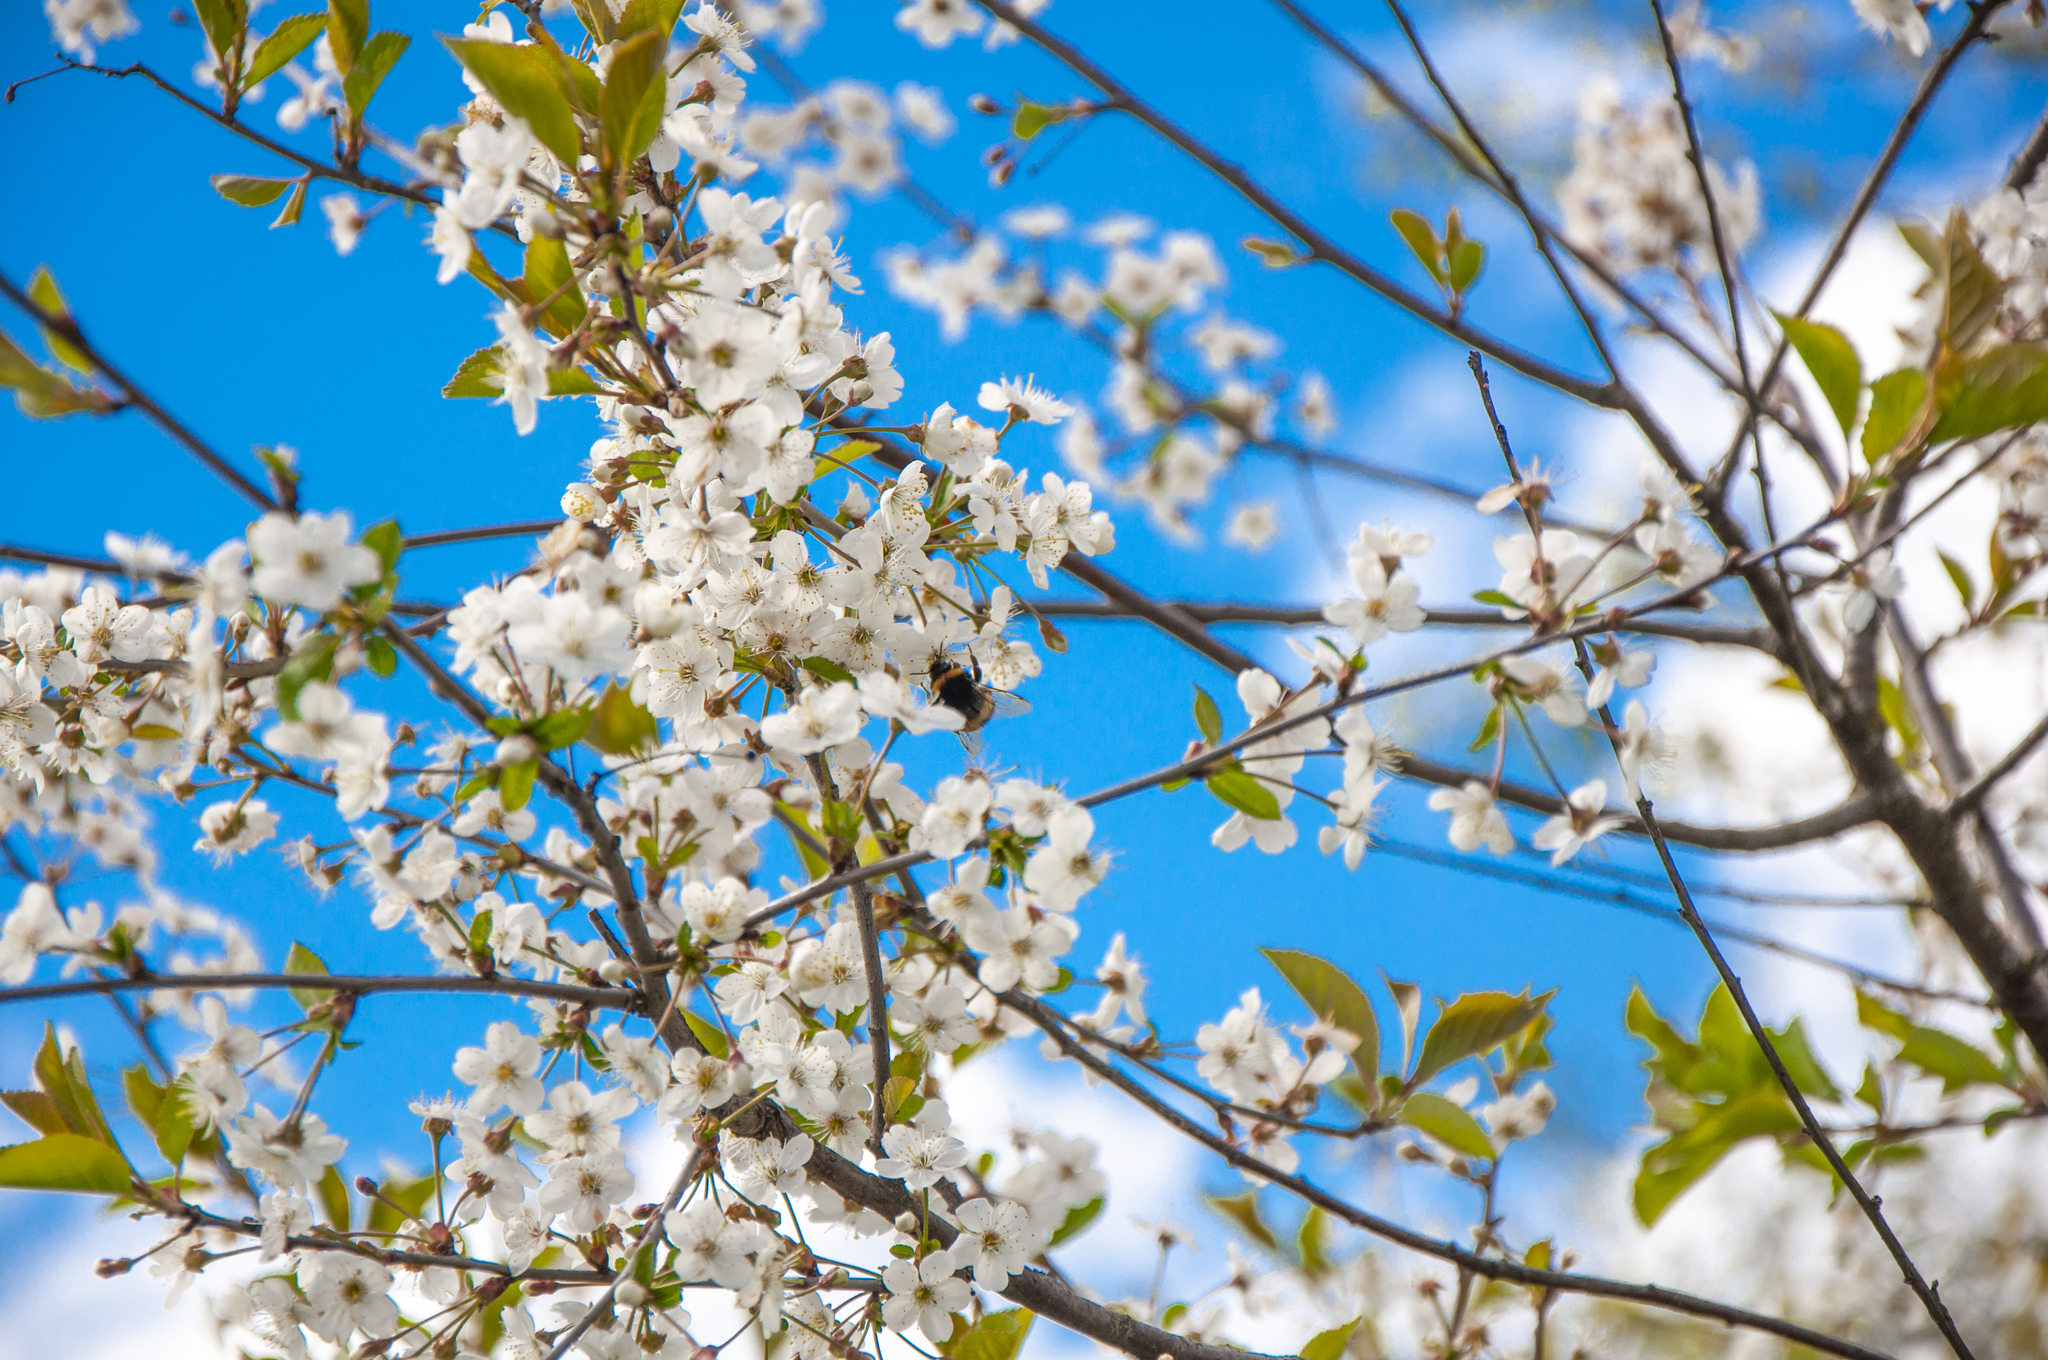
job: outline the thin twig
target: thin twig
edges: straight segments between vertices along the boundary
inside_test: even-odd
[[[49,313],[5,276],[0,274],[0,293],[46,328],[60,336],[121,392],[125,404],[139,409],[184,448],[237,490],[245,498],[267,511],[278,508],[272,497],[231,465],[143,391],[119,369],[112,365],[87,339],[72,317]]]

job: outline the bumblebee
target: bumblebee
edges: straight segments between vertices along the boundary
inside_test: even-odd
[[[962,715],[964,722],[959,737],[972,755],[981,745],[980,731],[992,718],[1019,715],[1030,712],[1031,705],[1018,695],[984,685],[977,661],[969,653],[966,666],[950,655],[934,656],[927,671],[926,687],[933,702],[950,708]]]

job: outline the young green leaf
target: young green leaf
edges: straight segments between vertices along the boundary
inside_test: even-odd
[[[291,947],[283,969],[288,974],[326,974],[330,971],[320,957],[301,943],[295,941]],[[303,1011],[309,1012],[332,996],[331,992],[325,989],[303,988],[290,988],[289,993]]]
[[[1206,1196],[1205,1203],[1235,1223],[1250,1239],[1269,1250],[1278,1251],[1279,1239],[1270,1226],[1265,1223],[1259,1208],[1256,1189],[1249,1189],[1235,1196]]]
[[[1448,282],[1453,293],[1462,295],[1470,289],[1483,270],[1486,248],[1482,243],[1467,239],[1460,242],[1448,252]]]
[[[728,1056],[729,1043],[723,1031],[691,1011],[683,1009],[681,1013],[693,1034],[705,1051],[713,1057],[722,1060]]]
[[[584,738],[600,751],[609,755],[624,756],[633,754],[658,737],[658,722],[644,706],[633,701],[630,690],[613,684],[591,709],[591,724]]]
[[[33,301],[47,314],[60,321],[71,321],[71,313],[48,266],[39,266],[29,280],[28,292]],[[51,326],[39,326],[39,333],[52,357],[75,371],[88,375],[94,371],[95,364]]]
[[[1059,107],[1045,105],[1026,100],[1020,103],[1012,118],[1012,135],[1022,141],[1028,141],[1036,137],[1045,127],[1064,122],[1068,116],[1068,110]]]
[[[1444,248],[1431,223],[1420,214],[1408,209],[1395,209],[1390,214],[1390,221],[1416,257],[1439,285],[1445,285],[1449,280],[1442,260]]]
[[[351,1224],[351,1199],[347,1185],[342,1179],[335,1165],[329,1164],[316,1186],[316,1202],[325,1215],[330,1226],[341,1232],[349,1231]]]
[[[1832,326],[1774,313],[1788,342],[1799,355],[1821,391],[1847,440],[1856,422],[1862,384],[1861,360],[1844,334]]]
[[[328,24],[328,15],[319,13],[291,15],[280,22],[257,46],[249,59],[244,78],[246,84],[253,86],[274,74],[318,37]]]
[[[1399,1114],[1399,1121],[1426,1134],[1449,1149],[1469,1157],[1492,1161],[1498,1154],[1490,1139],[1476,1119],[1464,1109],[1448,1099],[1430,1092],[1419,1091],[1408,1097]]]
[[[1361,1040],[1353,1056],[1363,1080],[1369,1084],[1377,1080],[1379,1034],[1376,1014],[1362,989],[1339,967],[1311,954],[1293,950],[1264,949],[1260,950],[1317,1016],[1324,1017]]]
[[[969,1329],[953,1338],[950,1349],[950,1360],[1014,1360],[1021,1351],[1035,1315],[1025,1308],[1014,1308],[987,1313]]]
[[[293,183],[292,189],[287,196],[283,207],[270,225],[271,230],[295,225],[300,221],[307,194],[309,180],[303,177]]]
[[[369,36],[369,0],[329,0],[327,28],[330,46],[338,69],[345,75],[350,70]]]
[[[1222,720],[1215,700],[1197,684],[1195,691],[1193,711],[1198,730],[1206,743],[1213,745],[1219,742],[1222,734]]]
[[[247,28],[247,10],[245,0],[194,0],[194,8],[202,30],[216,55],[225,63]],[[243,88],[254,82],[244,79]]]
[[[369,38],[343,80],[344,98],[351,112],[360,120],[371,99],[391,69],[409,46],[410,38],[406,35],[390,31],[380,31]]]
[[[1067,1210],[1067,1215],[1053,1231],[1053,1238],[1046,1247],[1056,1247],[1081,1235],[1102,1216],[1102,1205],[1105,1199],[1099,1194],[1094,1198]]]
[[[1301,1360],[1338,1360],[1343,1355],[1350,1336],[1362,1319],[1355,1318],[1349,1322],[1318,1333],[1302,1346],[1300,1353]]]
[[[650,28],[614,43],[601,98],[601,108],[606,164],[619,167],[639,156],[658,134],[666,100],[666,78],[664,63],[669,44],[666,34]]]
[[[651,30],[665,36],[671,33],[678,21],[684,0],[629,0],[618,16],[615,37],[624,38],[645,30]]]
[[[1241,240],[1242,247],[1259,256],[1266,268],[1277,269],[1288,268],[1305,262],[1312,257],[1303,253],[1290,243],[1257,236],[1247,236]]]
[[[0,1187],[119,1195],[127,1190],[133,1175],[121,1154],[107,1143],[72,1133],[49,1134],[32,1142],[0,1148]]]
[[[582,151],[581,141],[569,103],[557,82],[546,56],[534,45],[508,45],[481,39],[442,37],[442,42],[508,112],[525,120],[536,138],[561,162],[576,165]]]
[[[1978,438],[1987,434],[2034,424],[2048,417],[2048,342],[2023,341],[2001,346],[1961,362],[1952,377],[1945,375],[1937,387],[1937,402],[1941,413],[1928,437],[1932,442]]]
[[[571,745],[582,738],[591,725],[592,713],[590,708],[560,709],[533,723],[530,733],[543,750],[552,751]]]
[[[1246,772],[1234,769],[1219,772],[1206,778],[1205,783],[1212,794],[1227,805],[1252,817],[1265,820],[1277,820],[1283,815],[1273,790]]]
[[[208,178],[215,191],[232,203],[246,207],[261,207],[273,202],[298,181],[291,179],[222,174],[215,174]]]
[[[1876,379],[1871,385],[1871,401],[1859,444],[1866,462],[1874,464],[1907,437],[1920,413],[1926,390],[1926,376],[1918,369],[1903,369]]]
[[[507,812],[516,811],[526,806],[531,797],[538,771],[538,760],[534,759],[507,766],[501,768],[498,786],[502,806]]]
[[[1414,1071],[1406,1079],[1411,1090],[1460,1060],[1484,1054],[1526,1026],[1540,1015],[1554,991],[1534,997],[1496,992],[1467,993],[1445,1007],[1425,1037]]]

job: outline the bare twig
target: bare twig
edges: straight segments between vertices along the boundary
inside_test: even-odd
[[[87,339],[72,317],[49,313],[5,276],[0,274],[0,294],[49,330],[59,335],[119,391],[125,403],[142,411],[173,439],[255,505],[267,510],[278,508],[272,497],[231,465],[143,391],[119,369],[112,365]]]

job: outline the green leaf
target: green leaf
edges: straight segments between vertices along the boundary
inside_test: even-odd
[[[54,1103],[66,1129],[71,1133],[113,1146],[115,1142],[85,1073],[81,1057],[76,1050],[65,1051],[59,1044],[52,1025],[46,1022],[45,1036],[34,1063],[34,1073],[43,1092]]]
[[[1534,997],[1494,991],[1464,994],[1443,1010],[1425,1037],[1415,1069],[1407,1078],[1408,1087],[1417,1087],[1458,1061],[1488,1052],[1535,1020],[1543,1011],[1554,991]]]
[[[1494,743],[1499,736],[1502,720],[1502,705],[1497,703],[1488,711],[1478,733],[1468,747],[1468,751],[1476,752],[1485,748]]]
[[[1937,549],[1937,555],[1956,590],[1966,612],[1973,610],[1976,591],[1974,582],[1965,566],[1945,551]]]
[[[602,93],[601,115],[607,164],[616,168],[642,155],[658,133],[666,102],[665,58],[668,50],[668,34],[650,29],[614,43]]]
[[[488,767],[466,780],[457,791],[454,802],[458,805],[464,804],[479,793],[487,789],[497,787],[499,771],[495,767]]]
[[[1219,742],[1222,734],[1222,720],[1215,700],[1200,686],[1196,684],[1193,711],[1198,730],[1207,744],[1214,745]]]
[[[557,336],[567,335],[582,321],[586,310],[585,300],[578,287],[572,281],[573,269],[564,243],[536,234],[528,246],[525,256],[523,281],[536,303],[559,292],[541,319],[542,326]]]
[[[1028,1309],[1016,1308],[988,1313],[963,1334],[956,1334],[951,1343],[951,1360],[1014,1360],[1019,1353],[1030,1330],[1034,1315]]]
[[[728,1056],[730,1046],[725,1034],[717,1027],[691,1011],[684,1009],[680,1012],[699,1043],[710,1056],[723,1060]]]
[[[585,370],[579,367],[549,369],[547,374],[549,396],[598,395],[606,390]]]
[[[1856,422],[1862,383],[1861,360],[1844,334],[1832,326],[1774,313],[1789,343],[1802,359],[1821,391],[1847,440]]]
[[[202,29],[217,56],[225,63],[237,45],[238,37],[245,31],[247,22],[246,5],[238,0],[194,0],[194,7]]]
[[[1432,224],[1420,214],[1408,209],[1395,209],[1390,214],[1390,221],[1416,257],[1439,285],[1444,285],[1449,281],[1442,262],[1444,250]]]
[[[1305,262],[1312,257],[1303,253],[1290,243],[1257,236],[1247,236],[1241,240],[1242,247],[1260,256],[1263,264],[1270,269],[1288,268]]]
[[[344,75],[348,73],[363,48],[369,32],[368,0],[329,0],[328,25],[330,44],[337,66]]]
[[[616,37],[625,37],[649,29],[663,35],[671,34],[678,21],[684,0],[629,0],[619,15],[615,31]]]
[[[463,360],[454,374],[441,390],[445,398],[495,398],[502,395],[502,346],[492,345],[478,350]]]
[[[502,807],[509,812],[518,810],[526,806],[531,796],[538,772],[538,758],[501,768],[498,786]]]
[[[537,138],[560,162],[574,167],[581,155],[581,142],[570,106],[551,70],[548,58],[533,45],[514,46],[478,39],[443,37],[442,42],[508,112],[525,120]]]
[[[364,529],[359,536],[359,543],[377,553],[384,573],[388,575],[395,567],[405,548],[404,536],[396,519],[385,519]]]
[[[339,643],[339,637],[332,633],[320,633],[289,658],[278,676],[276,689],[279,710],[287,720],[298,721],[296,698],[306,683],[317,680],[325,682],[331,678],[335,653]]]
[[[381,636],[372,636],[365,641],[365,656],[370,669],[381,678],[388,678],[396,672],[398,661],[397,653],[389,641]]]
[[[854,677],[844,666],[824,656],[804,657],[799,664],[805,670],[832,682],[854,683]]]
[[[47,314],[61,321],[71,321],[71,313],[48,266],[39,266],[31,277],[27,291],[34,302]],[[92,373],[96,365],[52,327],[40,325],[39,333],[51,355],[69,368],[84,374]]]
[[[289,974],[328,974],[330,971],[321,958],[301,943],[295,941],[290,948],[283,970]],[[290,995],[303,1011],[309,1012],[332,996],[332,992],[326,989],[290,988]]]
[[[0,1187],[57,1191],[120,1194],[128,1190],[133,1175],[118,1150],[104,1142],[72,1133],[51,1134],[29,1143],[0,1147]]]
[[[584,739],[603,753],[620,756],[631,755],[658,738],[658,722],[644,706],[633,701],[630,690],[613,684],[591,709],[591,722]]]
[[[1106,1201],[1103,1196],[1098,1195],[1086,1203],[1070,1209],[1060,1225],[1054,1232],[1048,1242],[1048,1249],[1059,1246],[1079,1235],[1092,1225],[1103,1213]]]
[[[1280,1240],[1263,1219],[1257,1201],[1257,1189],[1249,1189],[1235,1196],[1206,1196],[1204,1202],[1233,1222],[1251,1239],[1269,1250],[1278,1251]]]
[[[258,45],[249,60],[244,79],[251,87],[274,74],[315,40],[328,23],[328,14],[313,13],[296,15],[285,18]]]
[[[431,1199],[435,1188],[435,1178],[430,1174],[409,1180],[398,1178],[386,1179],[380,1186],[381,1198],[367,1200],[367,1230],[374,1234],[395,1233],[401,1226],[403,1217],[417,1218]]]
[[[1303,1345],[1299,1353],[1302,1360],[1337,1360],[1343,1355],[1350,1336],[1362,1319],[1355,1317],[1352,1321],[1318,1333]]]
[[[1471,1114],[1447,1098],[1421,1090],[1410,1096],[1399,1113],[1400,1122],[1421,1131],[1446,1147],[1469,1157],[1492,1161],[1498,1152],[1483,1128]]]
[[[177,1166],[190,1144],[195,1130],[176,1087],[167,1090],[152,1079],[144,1065],[138,1064],[123,1071],[123,1088],[130,1107],[141,1124],[151,1133],[162,1156],[173,1167]]]
[[[1856,995],[1858,1024],[1903,1041],[1909,1038],[1914,1028],[1913,1022],[1901,1013],[1886,1006],[1868,993],[1858,989]]]
[[[1645,1151],[1633,1192],[1634,1208],[1641,1223],[1651,1227],[1675,1198],[1699,1179],[1735,1144],[1750,1137],[1788,1132],[1799,1128],[1799,1121],[1779,1087],[1760,1087],[1720,1105],[1703,1107],[1706,1111],[1694,1126]]]
[[[1317,1016],[1328,1018],[1339,1027],[1359,1036],[1359,1045],[1353,1056],[1363,1081],[1369,1084],[1377,1081],[1379,1032],[1376,1014],[1363,991],[1340,967],[1313,955],[1294,950],[1264,949],[1260,950]]]
[[[268,205],[282,195],[298,181],[291,179],[222,174],[216,174],[209,177],[210,184],[222,197],[237,205],[252,208]]]
[[[1937,350],[1967,351],[1991,324],[2004,300],[2005,284],[1979,253],[1961,208],[1952,211],[1942,235],[1937,237],[1926,223],[1902,223],[1899,229],[1909,244],[1929,266],[1931,276],[1927,285],[1940,300],[1936,329]]]
[[[0,1102],[40,1134],[61,1133],[70,1131],[56,1102],[44,1090],[0,1092]]]
[[[302,178],[294,182],[290,193],[286,198],[284,206],[271,224],[271,230],[296,225],[301,217],[307,194],[308,179]]]
[[[1331,1267],[1328,1252],[1329,1225],[1327,1216],[1319,1206],[1311,1206],[1304,1215],[1296,1233],[1296,1252],[1303,1271],[1311,1279],[1318,1279],[1328,1273]]]
[[[1874,464],[1907,437],[1919,414],[1926,394],[1926,376],[1919,369],[1903,369],[1876,379],[1871,385],[1870,407],[1861,436],[1860,447],[1866,462]]]
[[[1273,790],[1241,769],[1227,769],[1207,777],[1204,782],[1212,794],[1227,805],[1252,817],[1267,820],[1277,820],[1283,815]]]
[[[1795,1016],[1781,1031],[1769,1032],[1773,1047],[1798,1089],[1809,1096],[1826,1101],[1839,1101],[1842,1097],[1841,1091],[1819,1062],[1808,1040],[1800,1017]]]
[[[1961,362],[1952,373],[1945,373],[1937,385],[1937,403],[1941,412],[1929,436],[1930,441],[1973,439],[1995,432],[2025,426],[2048,418],[2048,342],[2024,341],[2006,345]]]
[[[1026,100],[1021,102],[1013,115],[1012,134],[1019,140],[1028,141],[1036,137],[1044,128],[1064,122],[1069,117],[1069,111],[1063,108],[1045,105]]]
[[[315,1201],[324,1213],[330,1226],[341,1232],[349,1231],[351,1223],[351,1201],[347,1184],[342,1179],[335,1164],[329,1164],[316,1186]]]
[[[549,714],[532,725],[530,733],[543,750],[552,751],[571,745],[580,740],[591,725],[592,715],[590,708],[561,709]]]
[[[1488,589],[1472,593],[1471,598],[1476,602],[1506,608],[1521,610],[1522,606],[1510,596],[1496,589]]]
[[[344,78],[343,95],[350,109],[359,120],[371,99],[391,69],[409,46],[410,38],[406,35],[390,31],[380,31],[368,39],[357,59]]]
[[[1899,1058],[1920,1068],[1928,1074],[1942,1078],[1944,1094],[1952,1094],[1974,1083],[2003,1086],[2008,1083],[1998,1065],[1981,1050],[1955,1035],[1925,1026],[1914,1026],[1898,1054]]]
[[[1486,248],[1481,242],[1467,239],[1460,242],[1448,252],[1448,278],[1450,287],[1454,293],[1461,295],[1468,291],[1478,278],[1484,266]]]
[[[1412,1052],[1414,1039],[1419,1023],[1421,1000],[1420,988],[1415,984],[1396,981],[1382,972],[1383,981],[1395,1000],[1402,1026],[1403,1042],[1402,1063],[1403,1069],[1407,1066]]]
[[[15,390],[18,409],[31,418],[48,418],[81,412],[104,414],[113,409],[115,403],[95,388],[76,385],[65,376],[36,363],[7,336],[0,334],[0,387]]]

